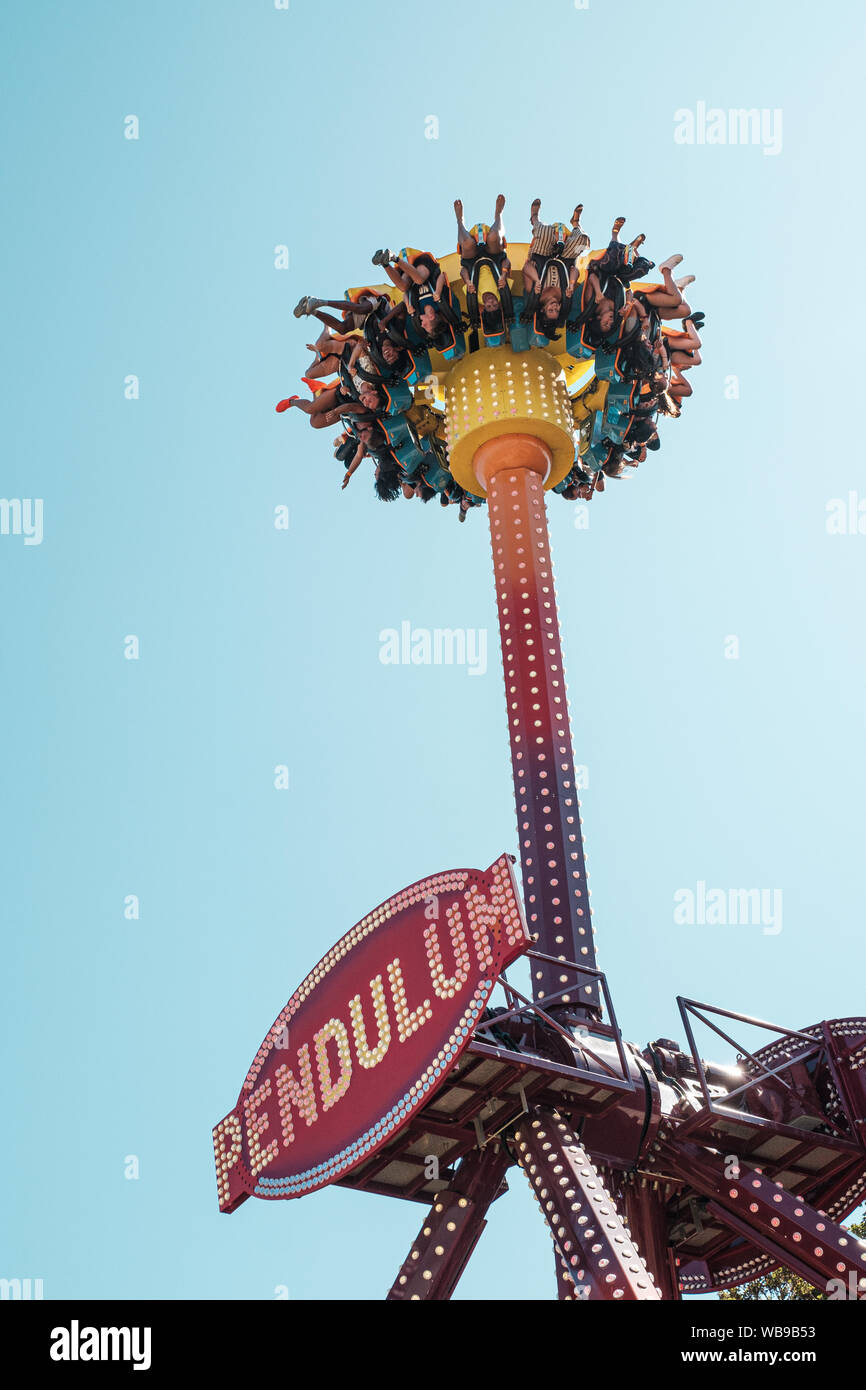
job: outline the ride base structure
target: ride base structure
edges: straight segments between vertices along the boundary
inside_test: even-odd
[[[419,1233],[387,1294],[392,1301],[449,1299],[513,1168],[523,1169],[553,1240],[557,1296],[563,1300],[670,1300],[738,1285],[782,1265],[816,1286],[866,1289],[866,1245],[839,1224],[866,1195],[866,1017],[823,1021],[798,1028],[775,1025],[682,996],[678,1001],[687,1046],[662,1038],[642,1049],[624,1039],[595,952],[544,494],[566,474],[574,458],[574,420],[560,362],[540,348],[516,353],[507,346],[473,352],[450,369],[444,383],[445,427],[451,472],[464,489],[487,500],[518,828],[522,902],[509,854],[484,871],[463,869],[434,874],[373,910],[337,943],[292,995],[256,1054],[235,1107],[213,1130],[220,1210],[231,1212],[251,1195],[273,1200],[302,1196],[330,1182],[423,1205]],[[701,1059],[695,1024],[707,1025],[735,1054],[723,1065]],[[767,1044],[751,1052],[733,1037],[739,1023],[767,1030]],[[530,963],[531,998],[510,981],[506,970],[518,958]]]

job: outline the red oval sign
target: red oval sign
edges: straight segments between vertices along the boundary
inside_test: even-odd
[[[531,945],[508,856],[502,856],[486,871],[456,870],[422,879],[372,911],[328,952],[288,1001],[256,1055],[234,1109],[213,1130],[220,1209],[229,1212],[250,1195],[273,1199],[298,1197],[342,1177],[393,1136],[439,1087],[469,1041],[501,970]]]

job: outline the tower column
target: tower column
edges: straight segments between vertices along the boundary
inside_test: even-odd
[[[560,638],[543,489],[557,485],[574,466],[576,435],[563,371],[549,354],[536,348],[519,354],[502,348],[476,352],[452,369],[446,386],[446,430],[452,474],[468,492],[486,495],[490,522],[526,915],[539,952],[554,958],[550,961],[532,960],[533,994],[538,1003],[576,1021],[597,1018],[602,1014],[597,977],[581,974],[579,966],[596,967]]]
[[[544,496],[544,479],[550,472],[551,456],[547,445],[535,436],[508,434],[483,442],[474,455],[475,471],[487,492],[526,915],[539,950],[557,960],[532,962],[533,992],[538,1002],[585,1017],[597,1017],[601,1012],[598,981],[563,964],[567,959],[595,968],[596,964],[560,635]]]

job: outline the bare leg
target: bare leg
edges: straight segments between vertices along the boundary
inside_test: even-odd
[[[409,286],[409,280],[397,267],[402,265],[405,266],[406,262],[398,262],[394,265],[388,264],[384,268],[386,274],[395,286],[405,292]]]
[[[645,297],[647,301],[659,310],[670,310],[681,308],[685,302],[681,293],[672,276],[671,271],[668,267],[663,267],[664,288],[647,292]],[[672,317],[687,317],[688,313],[684,314],[680,313]]]
[[[360,300],[356,301],[347,299],[339,300],[325,300],[313,297],[307,297],[311,307],[309,312],[314,313],[321,308],[331,308],[345,310],[365,317],[374,309],[374,304],[367,296],[363,296]]]
[[[676,367],[672,367],[672,380],[667,393],[678,403],[682,400],[687,398],[693,394],[693,389]]]
[[[316,359],[312,365],[305,373],[306,378],[311,379],[317,379],[326,377],[331,375],[339,369],[339,356],[332,353]]]
[[[339,332],[345,328],[345,322],[337,319],[332,315],[323,313],[319,310],[311,311],[311,315],[316,317],[326,328]]]
[[[310,423],[313,429],[321,429],[330,428],[339,422],[345,411],[345,406],[341,405],[325,411],[319,414],[310,413]]]
[[[691,319],[686,319],[683,331],[666,335],[667,345],[673,351],[685,352],[694,349],[700,348],[702,341]]]
[[[538,291],[540,283],[538,272],[534,262],[528,257],[523,268],[523,275],[524,289],[527,294],[531,294]]]
[[[530,223],[533,233],[539,224],[539,215],[541,204],[541,198],[535,198],[531,204],[530,215]]]
[[[297,408],[312,418],[326,415],[332,411],[337,401],[337,391],[335,387],[321,392],[314,401],[309,401],[299,398],[292,399],[290,403],[291,407]]]
[[[308,316],[316,316],[326,327],[338,332],[343,332],[346,327],[345,319],[339,320],[332,315],[319,312],[323,308],[335,308],[351,312],[355,325],[359,326],[372,310],[373,305],[364,299],[358,302],[349,300],[331,301],[316,299],[308,297],[306,302],[310,307],[303,309],[302,313]]]
[[[474,237],[470,236],[469,232],[464,223],[464,211],[462,201],[458,199],[454,201],[454,209],[457,221],[457,248],[464,259],[472,259],[477,251],[477,243]]]
[[[689,370],[701,364],[700,353],[696,351],[692,354],[679,352],[675,350],[671,354],[671,365],[681,373]]]
[[[419,285],[425,284],[429,279],[430,272],[426,266],[416,266],[407,261],[399,260],[394,263],[394,275],[391,266],[385,267],[386,271],[396,284],[401,283],[396,278],[396,273],[401,273],[403,282],[402,288],[409,289],[409,282]]]
[[[502,214],[505,204],[505,196],[501,194],[496,197],[494,219],[485,239],[488,249],[494,253],[498,253],[502,248],[504,233],[502,221]]]
[[[682,299],[674,298],[661,289],[657,291],[643,291],[647,303],[651,304],[659,313],[662,318],[681,318],[689,316],[682,312]]]

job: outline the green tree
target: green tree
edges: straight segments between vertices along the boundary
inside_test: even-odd
[[[781,1267],[748,1283],[720,1293],[720,1300],[727,1301],[774,1300],[788,1300],[825,1301],[828,1295],[786,1269]],[[853,1223],[847,1228],[853,1236],[866,1239],[866,1219]]]

